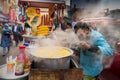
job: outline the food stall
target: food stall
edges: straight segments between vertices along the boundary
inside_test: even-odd
[[[21,13],[19,17],[20,17],[21,21],[27,23],[30,27],[31,28],[26,28],[26,34],[22,36],[26,39],[27,37],[28,41],[31,39],[33,38],[31,37],[45,36],[49,35],[52,30],[53,32],[54,26],[54,25],[58,27],[59,25],[59,18],[63,17],[64,15],[65,3],[66,2],[62,1],[53,0],[55,1],[50,0],[52,1],[48,0],[39,0],[41,1],[37,0],[19,0],[19,5],[21,9]],[[29,40],[28,38],[29,36]]]
[[[23,68],[25,69],[25,67],[22,67],[22,62],[19,60],[23,59],[24,58],[23,52],[22,54],[18,56],[10,62],[7,61],[7,64],[5,64],[1,66],[0,67],[0,80],[49,80],[47,79],[52,80],[69,80],[67,79],[72,80],[82,80],[82,70],[76,62],[75,59],[76,58],[72,58],[73,52],[71,49],[63,47],[38,47],[40,48],[35,48],[25,55],[30,54],[29,57],[30,55],[30,61],[31,59],[32,63],[30,71],[24,71],[24,73],[22,74],[16,75],[16,68],[18,72],[20,72],[24,69]],[[20,48],[23,49],[23,46]],[[23,64],[26,65],[26,64],[27,63]],[[17,61],[18,59],[19,61]],[[18,65],[18,69],[17,67]],[[22,58],[21,57],[22,55]],[[25,61],[26,63],[26,60]]]
[[[30,71],[30,80],[48,80],[46,79],[54,80],[58,80],[63,79],[61,80],[67,80],[68,78],[72,80],[76,79],[77,80],[81,80],[82,78],[82,69],[77,67],[79,66],[75,60],[75,59],[72,58],[73,52],[72,50],[67,48],[61,47],[60,48],[52,47],[47,46],[47,47],[42,45],[42,47],[34,48],[31,51],[31,55],[30,55],[32,59],[30,60],[34,61],[32,63],[32,69]],[[42,42],[42,39],[40,38],[46,38],[48,34],[50,34],[49,30],[53,23],[50,22],[53,22],[55,19],[58,25],[58,18],[61,17],[65,16],[64,15],[65,2],[61,1],[53,0],[55,1],[41,0],[42,1],[36,0],[19,0],[22,2],[20,3],[24,3],[27,2],[29,7],[28,8],[26,11],[26,15],[27,13],[30,17],[29,21],[28,19],[28,24],[32,27],[31,30],[32,35],[30,36],[25,35],[22,37],[27,37],[28,41],[34,43],[34,42],[42,33],[44,37],[40,37],[39,44],[46,43],[47,43],[47,40]],[[40,15],[36,14],[35,15],[39,16],[37,17],[33,17],[33,13],[29,15],[28,13],[31,12],[36,12],[36,9]],[[55,58],[55,55],[58,56],[58,54],[56,54],[60,52],[63,53],[64,56]],[[50,55],[47,57],[43,57],[43,55]],[[65,53],[69,52],[67,53],[70,53],[66,56],[65,57]],[[39,54],[41,53],[43,53],[41,57]],[[38,31],[37,34],[37,36],[35,32]],[[79,75],[74,75],[74,73],[77,74]],[[48,29],[47,27],[48,25]],[[31,9],[33,10],[30,10]],[[34,24],[35,23],[37,24]],[[58,49],[58,52],[57,50]],[[55,54],[52,54],[53,53]],[[64,79],[63,78],[64,76]]]
[[[69,48],[60,46],[45,46],[47,42],[47,40],[50,40],[46,37],[50,34],[49,28],[51,25],[51,19],[52,21],[54,17],[50,17],[54,15],[55,12],[56,21],[58,21],[58,17],[62,17],[64,14],[64,9],[65,3],[62,1],[50,1],[40,0],[42,1],[36,0],[19,0],[19,3],[25,5],[23,4],[27,4],[28,8],[26,10],[26,15],[28,16],[28,20],[26,22],[30,25],[31,29],[31,30],[30,34],[23,35],[24,39],[26,39],[29,44],[23,44],[25,45],[27,50],[27,54],[25,55],[29,56],[29,58],[32,64],[31,63],[31,67],[30,72],[25,73],[21,75],[14,75],[15,79],[11,78],[12,79],[14,80],[19,79],[19,77],[23,78],[19,80],[28,80],[26,77],[29,77],[29,80],[78,80],[82,80],[82,74],[83,76],[82,70],[83,69],[79,68],[79,65],[73,55],[73,50]],[[22,55],[22,58],[18,56],[16,60],[18,64],[19,62],[19,60],[24,61],[24,60],[21,59],[24,59],[24,54],[20,54]],[[37,42],[37,47],[30,47],[29,45],[36,45],[35,42],[36,40],[41,42]],[[24,21],[24,17],[25,19],[23,12],[22,15],[23,15],[21,21],[25,22]],[[29,62],[28,58],[27,60],[25,59],[25,62]],[[0,77],[4,80],[6,80],[4,77]],[[23,10],[23,5],[22,7],[22,12]],[[3,65],[1,69],[2,71],[3,67]],[[22,63],[19,64],[23,65]],[[44,45],[41,44],[44,43]],[[6,69],[5,66],[4,69]],[[56,9],[51,9],[54,8]],[[45,40],[46,38],[46,42]],[[52,44],[51,42],[50,44]],[[43,41],[45,42],[42,42]],[[23,47],[22,48],[23,50]],[[19,68],[18,69],[19,71]]]

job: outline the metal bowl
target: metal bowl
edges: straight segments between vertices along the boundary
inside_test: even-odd
[[[73,53],[74,52],[70,49],[65,47],[60,47],[62,48],[69,51],[69,55],[58,58],[46,58],[35,56],[34,55],[34,51],[31,51],[30,53],[31,57],[30,57],[33,62],[33,64],[31,64],[35,67],[34,68],[49,69],[69,69],[70,63],[70,58],[72,57],[70,57]],[[41,48],[42,48],[42,47],[41,46]],[[39,49],[40,49],[40,48],[39,47]]]

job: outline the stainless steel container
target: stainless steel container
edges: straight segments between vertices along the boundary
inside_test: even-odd
[[[22,35],[24,40],[24,42],[31,43],[31,42],[35,42],[38,38],[37,36],[32,36],[28,35],[30,36],[26,35]]]
[[[66,56],[59,58],[43,58],[34,56],[34,53],[30,55],[32,55],[32,57],[31,58],[33,62],[32,64],[34,68],[48,69],[69,69],[70,65],[70,60],[71,56],[73,53],[73,51],[72,50],[68,48],[63,47],[61,48],[65,49],[69,51],[69,55],[67,56]],[[32,53],[32,52],[31,51],[31,53]]]

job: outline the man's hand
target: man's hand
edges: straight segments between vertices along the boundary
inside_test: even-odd
[[[92,52],[96,52],[100,49],[96,46],[90,46],[90,44],[86,42],[81,42],[79,47],[83,49],[83,51],[84,51],[88,50]]]
[[[92,47],[86,42],[81,42],[80,45],[80,47],[84,49],[84,50],[89,49]]]

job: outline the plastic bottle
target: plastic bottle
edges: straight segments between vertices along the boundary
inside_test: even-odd
[[[16,62],[15,75],[20,75],[24,74],[24,66],[26,57],[25,50],[25,46],[19,46],[19,54],[17,55]]]
[[[24,72],[29,72],[30,68],[30,64],[32,63],[30,63],[29,54],[29,50],[28,46],[29,48],[29,43],[24,43],[24,45],[26,48],[26,56],[24,68]]]

